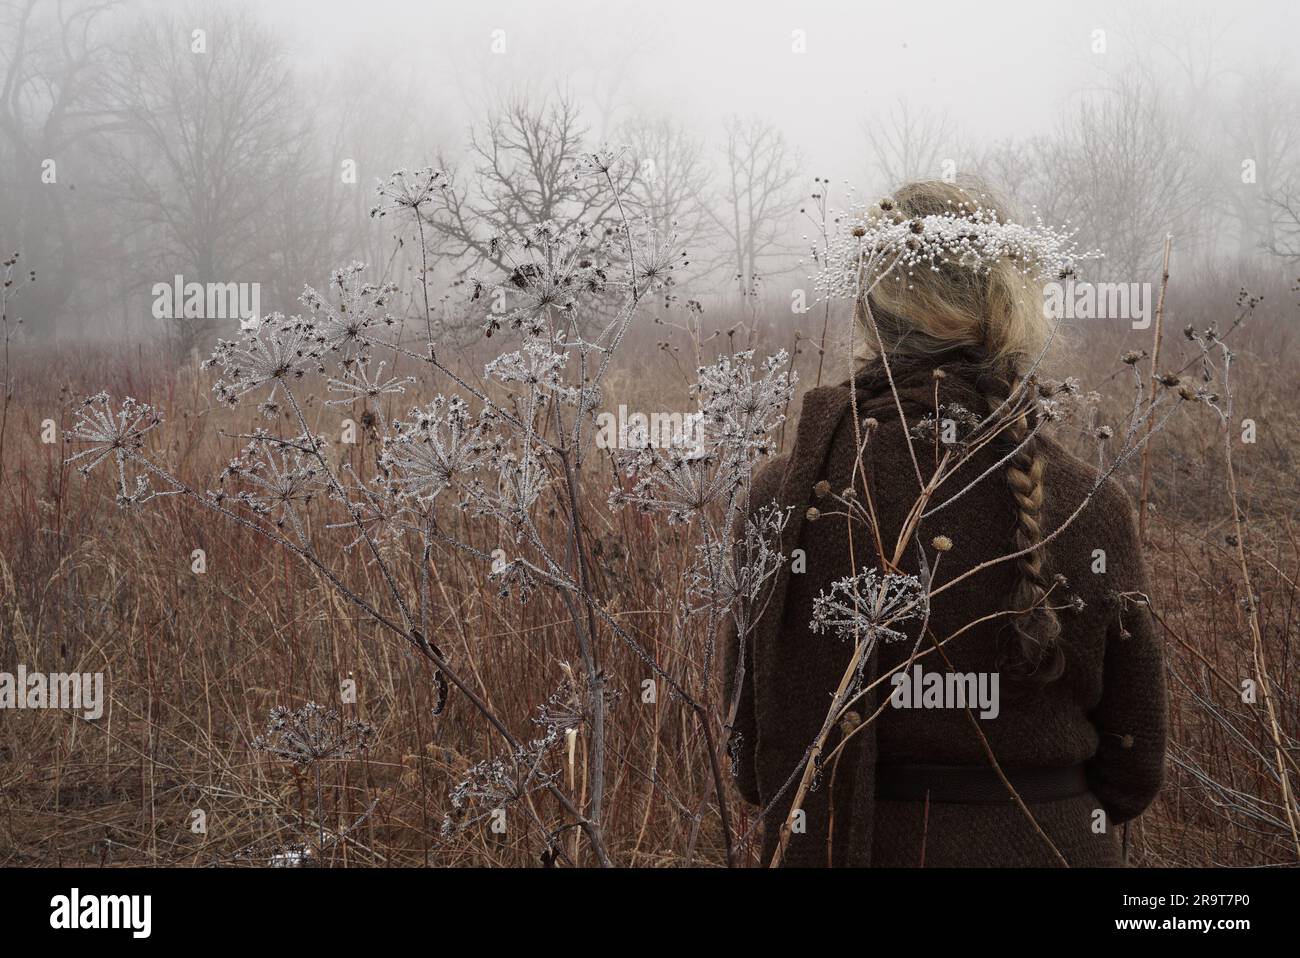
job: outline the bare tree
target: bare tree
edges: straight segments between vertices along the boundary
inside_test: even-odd
[[[597,141],[602,142],[622,125],[633,121],[632,117],[623,118],[631,107],[635,72],[638,62],[653,56],[654,47],[651,38],[640,24],[611,23],[604,42],[584,44],[576,55],[585,66],[581,73],[585,80],[586,98],[591,105]]]
[[[578,172],[587,148],[587,129],[571,96],[562,92],[539,102],[522,95],[512,96],[496,109],[481,127],[470,130],[468,151],[473,175],[462,178],[444,155],[437,164],[451,174],[451,187],[440,192],[427,217],[440,253],[462,263],[462,273],[487,262],[505,270],[507,266],[497,239],[522,235],[528,227],[551,221],[562,230],[580,224],[614,223],[618,208],[601,179]],[[624,178],[630,175],[623,167],[613,173]]]
[[[1189,103],[1201,104],[1209,99],[1216,84],[1227,71],[1217,51],[1230,30],[1230,22],[1220,20],[1218,11],[1207,12],[1188,9],[1173,17],[1148,9],[1138,18],[1131,35],[1141,38],[1142,46],[1134,51],[1141,57],[1149,57],[1153,47],[1171,60],[1186,86]]]
[[[880,186],[884,189],[892,189],[909,181],[940,177],[942,161],[950,156],[955,135],[954,127],[947,114],[915,107],[901,96],[883,119],[863,122],[862,129],[874,162],[876,175],[884,181]]]
[[[724,166],[721,202],[711,213],[724,239],[723,262],[734,264],[734,279],[743,297],[755,297],[764,269],[780,257],[789,256],[793,249],[783,241],[785,222],[799,207],[800,160],[781,132],[761,119],[733,117],[725,123],[726,142],[723,147]]]
[[[1300,126],[1296,120],[1300,97],[1295,86],[1287,81],[1286,70],[1277,64],[1254,70],[1243,79],[1237,97],[1225,111],[1223,130],[1227,135],[1218,141],[1223,168],[1241,173],[1231,187],[1220,194],[1238,230],[1240,254],[1245,255],[1262,249],[1276,251],[1279,247],[1277,214],[1282,213],[1282,225],[1286,223],[1287,198],[1294,188],[1294,172],[1300,159]]]
[[[1271,255],[1293,262],[1300,261],[1300,182],[1294,177],[1288,184],[1268,197],[1271,226],[1271,240],[1267,248]]]
[[[982,148],[965,165],[984,182],[1024,206],[1038,205],[1047,190],[1048,180],[1041,160],[1047,146],[1039,137],[1019,140],[1007,139]]]
[[[662,232],[674,231],[680,244],[689,251],[697,251],[713,242],[717,236],[716,224],[710,215],[708,193],[711,176],[702,140],[690,133],[681,122],[662,117],[654,119],[639,117],[624,124],[620,130],[619,141],[627,146],[635,177],[628,185],[627,201]]]
[[[94,69],[102,60],[104,48],[98,34],[98,20],[113,7],[112,1],[44,4],[38,0],[26,0],[5,7],[0,46],[0,185],[0,234],[5,250],[22,249],[24,264],[42,275],[58,275],[59,282],[41,283],[26,296],[25,316],[28,326],[40,333],[48,333],[76,291],[81,273],[80,232],[73,226],[79,215],[72,210],[78,150],[102,128],[102,119],[90,113],[87,102]]]
[[[305,162],[297,146],[308,125],[294,108],[292,77],[282,44],[247,13],[205,10],[182,21],[173,15],[151,15],[134,23],[113,68],[104,74],[100,93],[104,108],[118,118],[126,136],[115,138],[107,160],[114,198],[135,228],[130,238],[160,280],[179,270],[202,282],[233,280],[255,269],[264,276],[277,244],[263,232],[268,213]],[[192,24],[202,24],[207,45],[202,53],[192,48]]]
[[[1156,271],[1165,233],[1172,232],[1177,242],[1195,234],[1193,225],[1203,213],[1204,197],[1201,165],[1186,128],[1158,91],[1142,78],[1127,78],[1097,95],[1083,95],[1074,111],[1063,119],[1054,138],[1042,142],[1041,167],[1049,177],[1040,199],[1046,217],[1059,222],[1068,221],[1080,230],[1080,239],[1105,251],[1102,269],[1108,274],[1129,279]]]

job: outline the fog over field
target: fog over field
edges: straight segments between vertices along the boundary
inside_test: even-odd
[[[569,196],[553,197],[572,154],[606,145],[622,148],[636,170],[663,166],[657,198],[644,174],[630,185],[657,218],[677,223],[693,258],[689,292],[702,299],[734,292],[783,299],[807,277],[799,267],[813,224],[799,211],[820,178],[830,181],[832,208],[889,190],[906,179],[978,175],[1021,207],[1078,227],[1082,245],[1104,248],[1117,273],[1153,265],[1167,229],[1180,253],[1261,263],[1295,257],[1300,130],[1293,48],[1300,13],[1287,2],[1131,4],[1109,3],[748,4],[739,16],[729,4],[511,3],[483,5],[343,2],[51,4],[21,0],[3,9],[4,120],[0,148],[0,244],[59,281],[29,295],[24,319],[29,334],[157,335],[151,288],[180,274],[195,282],[260,283],[263,309],[292,310],[299,290],[352,258],[374,264],[383,232],[366,217],[376,181],[399,167],[445,166],[461,194],[473,193],[494,122],[519,109],[501,137],[537,120],[536,134],[550,133],[536,171],[524,169],[520,150],[498,153],[508,185],[553,195],[547,213],[570,215]],[[441,235],[436,267],[442,280],[469,275],[482,261],[457,238]],[[210,55],[189,52],[196,29],[213,45]],[[467,217],[464,228],[483,235],[499,224]],[[196,333],[163,325],[166,334],[187,342]]]
[[[1300,863],[1300,405],[1300,5],[1293,0],[873,2],[261,0],[0,0],[0,867],[381,867],[1136,866],[1273,871]],[[969,890],[986,914],[1056,914],[1075,899],[1034,872]],[[870,891],[877,912],[928,908],[931,896],[885,882]],[[72,928],[76,887],[63,882],[50,926]],[[1093,925],[1121,912],[1099,893],[1086,904]],[[1240,893],[1236,870],[1203,889]],[[290,925],[346,925],[339,911]],[[274,889],[290,914],[299,884]]]

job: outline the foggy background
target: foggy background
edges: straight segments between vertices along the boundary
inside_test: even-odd
[[[438,253],[428,279],[449,316],[462,308],[464,278],[496,269],[488,237],[550,217],[561,223],[616,215],[572,169],[582,151],[606,145],[627,150],[622,186],[632,211],[678,229],[693,264],[677,293],[709,306],[742,303],[756,312],[788,317],[791,289],[809,286],[803,259],[822,179],[831,181],[829,206],[872,199],[907,179],[979,174],[1024,212],[1033,206],[1053,225],[1070,220],[1082,245],[1106,252],[1085,278],[1154,282],[1164,234],[1173,232],[1176,262],[1183,273],[1293,282],[1300,243],[1300,95],[1294,58],[1300,6],[1292,2],[1064,3],[508,3],[474,4],[284,0],[264,3],[60,0],[2,0],[0,18],[0,251],[18,251],[39,282],[22,296],[23,337],[167,337],[184,349],[216,327],[153,317],[155,282],[259,283],[261,312],[294,312],[304,283],[322,287],[331,269],[359,259],[379,275],[410,280],[418,267],[384,220],[370,217],[376,181],[398,168],[446,168],[453,185],[427,225]],[[206,51],[192,51],[195,30],[204,32]]]

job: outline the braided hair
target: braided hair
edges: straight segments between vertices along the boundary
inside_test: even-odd
[[[1004,377],[989,373],[978,377],[977,384],[991,415],[1007,406],[1010,418],[1000,440],[1004,452],[1014,449],[1005,469],[1004,476],[1014,504],[1016,522],[1013,538],[1014,552],[1021,553],[1015,560],[1015,579],[1005,607],[1012,615],[1003,632],[1002,667],[1010,676],[1037,684],[1049,684],[1064,672],[1064,654],[1060,642],[1061,626],[1055,611],[1047,602],[1052,582],[1046,569],[1047,559],[1042,542],[1045,461],[1031,432],[1028,412],[1007,402],[1013,387]]]
[[[940,263],[937,268],[885,278],[856,305],[863,349],[858,359],[865,362],[879,349],[936,363],[956,357],[978,368],[977,387],[1000,432],[994,446],[1007,460],[1004,475],[1015,513],[1015,578],[1004,610],[1010,613],[1002,630],[1001,667],[1011,677],[1033,684],[1048,684],[1065,670],[1060,621],[1048,602],[1051,583],[1042,537],[1045,461],[1034,438],[1024,392],[1009,402],[1023,371],[1046,343],[1049,330],[1038,298],[1014,263],[1004,262],[979,271]],[[893,194],[889,203],[901,216],[916,217],[962,209],[989,208],[1005,220],[1007,213],[984,185],[967,189],[955,184],[931,181],[907,184]]]

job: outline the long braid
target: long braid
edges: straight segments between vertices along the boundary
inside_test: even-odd
[[[1006,608],[1019,611],[1004,630],[1008,647],[1003,650],[1005,665],[1012,675],[1039,684],[1047,684],[1060,677],[1064,669],[1064,655],[1060,642],[1061,626],[1055,611],[1049,607],[1047,598],[1050,585],[1042,541],[1043,476],[1047,465],[1030,433],[1028,414],[1016,404],[1008,404],[999,417],[1014,416],[1005,430],[1003,448],[1014,445],[1017,449],[1006,465],[1005,477],[1015,503],[1016,521],[1013,551],[1025,553],[1015,560],[1016,578]],[[980,376],[980,390],[991,414],[1005,405],[1012,389],[1005,379],[994,375]]]

